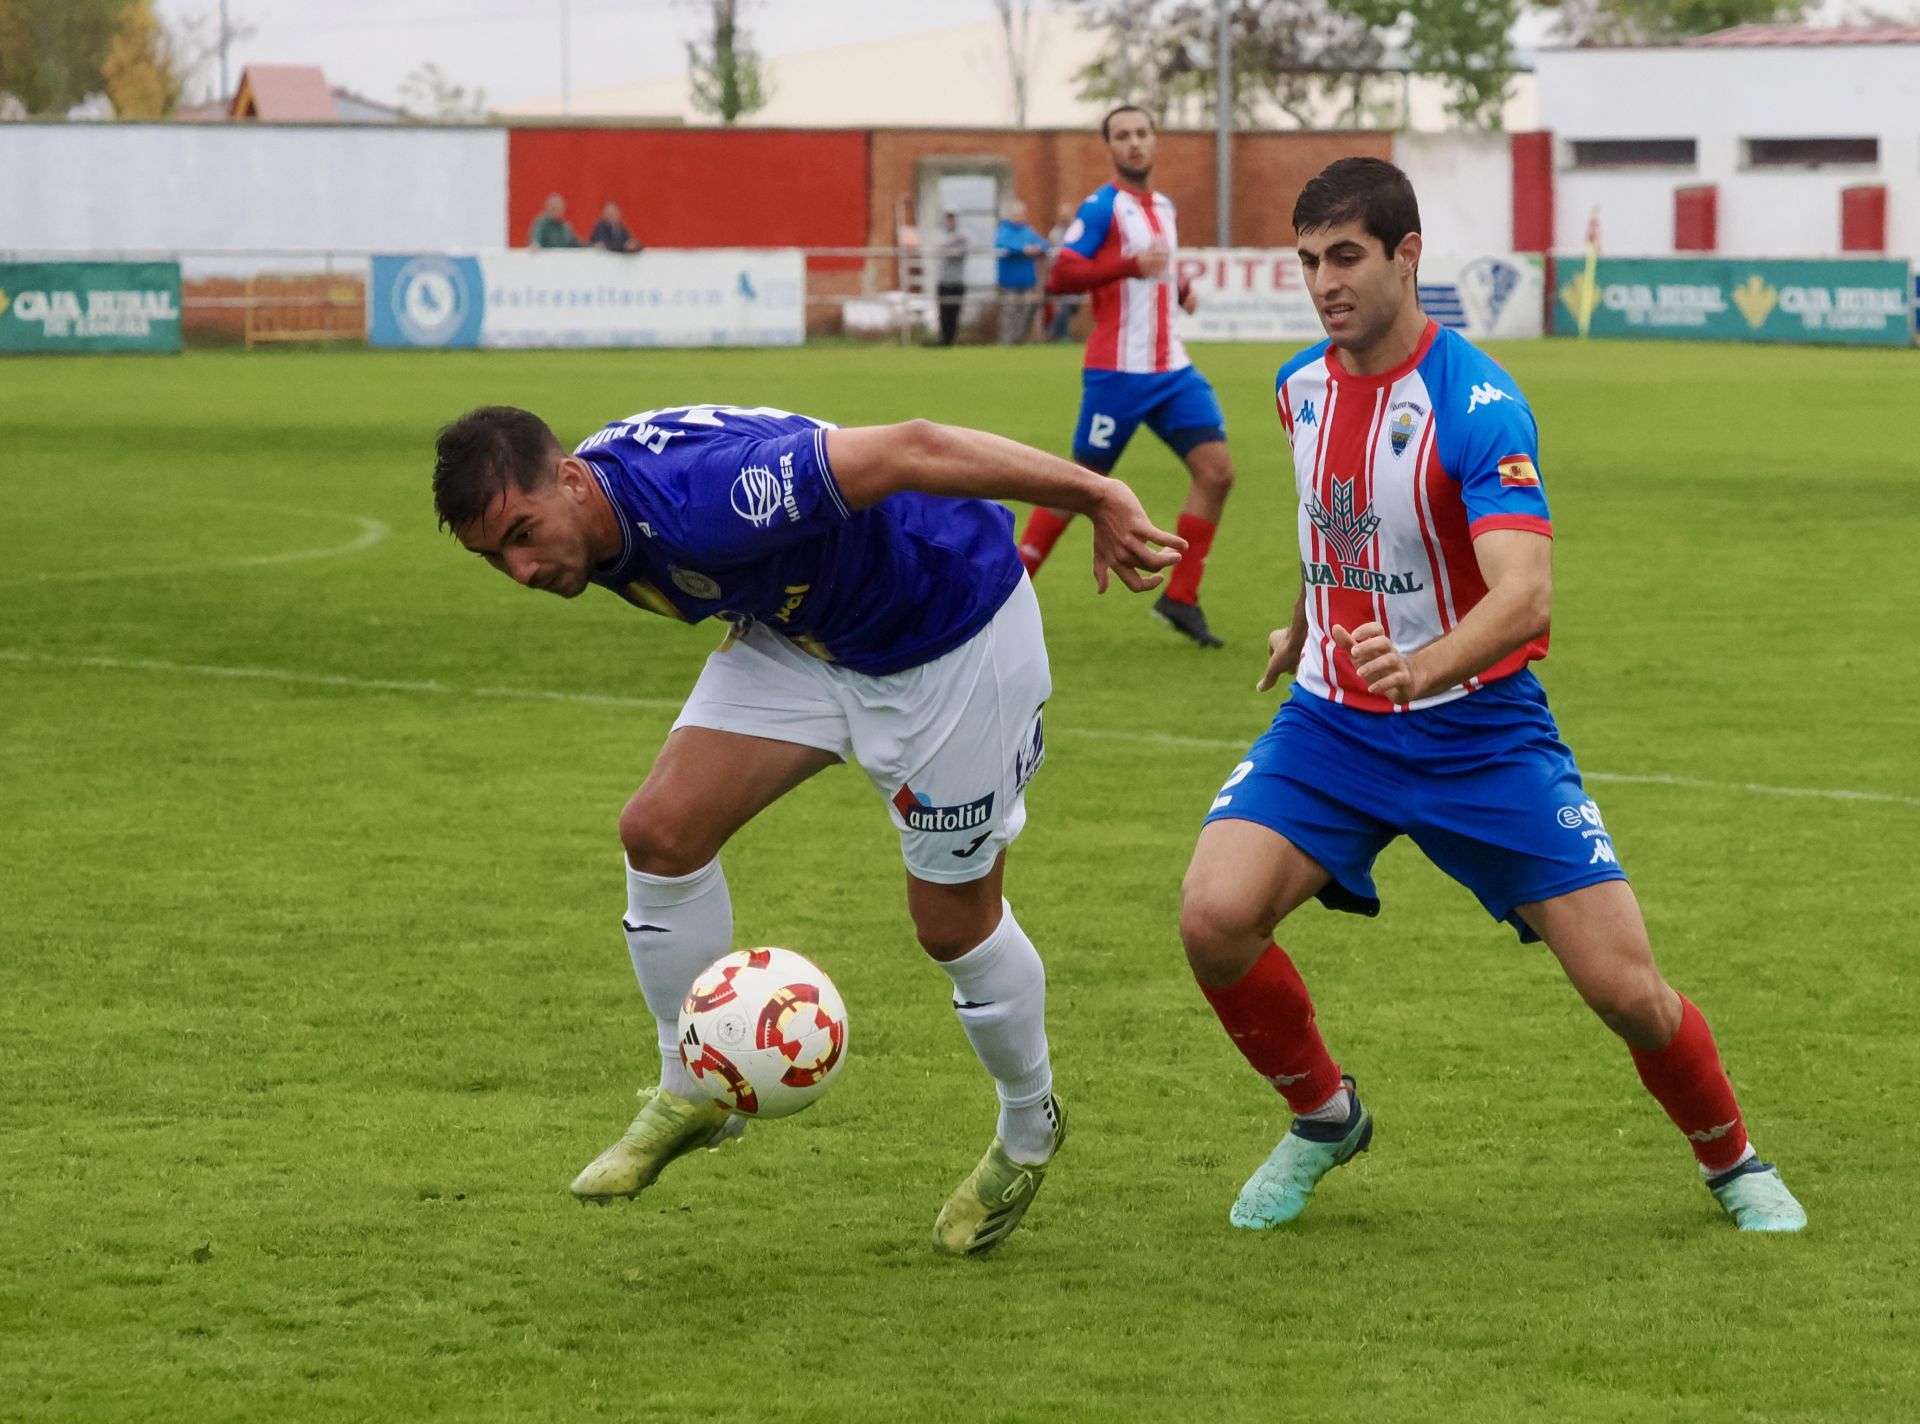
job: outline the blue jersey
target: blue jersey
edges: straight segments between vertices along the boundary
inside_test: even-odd
[[[988,501],[899,492],[862,511],[849,510],[828,467],[824,422],[770,408],[700,405],[643,412],[607,426],[577,446],[620,517],[623,551],[591,576],[638,607],[691,623],[714,615],[737,624],[759,622],[816,656],[868,675],[892,673],[926,663],[961,645],[988,623],[1023,577],[1007,509]]]

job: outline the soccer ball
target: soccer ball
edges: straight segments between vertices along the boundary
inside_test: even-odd
[[[847,1013],[836,987],[818,967],[798,953],[780,948],[740,949],[716,961],[698,976],[681,1010],[678,1023],[680,1057],[702,1092],[738,1112],[764,1119],[794,1114],[820,1098],[844,1061],[847,1037]]]

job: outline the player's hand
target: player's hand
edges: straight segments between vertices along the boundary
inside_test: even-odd
[[[1408,658],[1397,651],[1380,622],[1367,622],[1350,631],[1336,623],[1330,631],[1335,644],[1352,658],[1359,676],[1371,692],[1384,697],[1397,705],[1405,705],[1420,696],[1416,674]]]
[[[1088,512],[1093,528],[1094,575],[1098,592],[1106,593],[1111,573],[1133,592],[1147,592],[1159,587],[1163,580],[1162,571],[1176,563],[1187,547],[1186,540],[1153,526],[1132,490],[1119,480],[1103,476],[1100,494]]]
[[[1178,295],[1178,304],[1186,313],[1191,315],[1196,311],[1198,303],[1197,293],[1190,281],[1184,281],[1179,284]]]
[[[1270,691],[1280,676],[1295,674],[1304,648],[1304,633],[1296,639],[1293,627],[1272,630],[1269,636],[1270,655],[1265,672],[1256,685],[1256,692]]]
[[[1135,256],[1140,276],[1145,279],[1158,279],[1167,269],[1171,259],[1171,251],[1164,239],[1156,238],[1148,247]]]

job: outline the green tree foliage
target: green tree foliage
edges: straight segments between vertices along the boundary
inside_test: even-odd
[[[33,115],[62,115],[105,87],[102,71],[128,0],[0,0],[0,92],[12,95]]]
[[[759,58],[738,22],[739,0],[706,0],[705,8],[711,18],[711,38],[705,46],[690,41],[687,46],[693,105],[700,111],[714,115],[727,125],[766,106],[768,95]]]
[[[1576,44],[1656,43],[1686,38],[1742,24],[1796,22],[1802,20],[1812,7],[1808,0],[1558,0],[1547,7],[1556,10],[1561,37]]]
[[[101,67],[101,80],[116,117],[123,119],[155,119],[172,113],[177,107],[184,84],[181,60],[173,37],[154,11],[152,0],[129,0],[120,16],[120,22]]]
[[[399,91],[410,111],[429,121],[446,123],[481,122],[487,118],[486,91],[481,88],[470,89],[455,82],[434,63],[427,61],[411,72],[400,82]]]
[[[1454,91],[1453,109],[1468,125],[1495,126],[1514,68],[1506,37],[1520,9],[1518,0],[1416,0],[1411,5],[1385,0],[1236,0],[1229,13],[1232,101],[1237,123],[1251,123],[1271,105],[1305,126],[1322,121],[1329,98],[1341,102],[1348,123],[1364,120],[1366,79],[1381,72],[1390,41],[1404,49],[1414,70],[1448,80]],[[1073,0],[1074,6],[1105,41],[1101,55],[1080,73],[1082,98],[1137,102],[1162,121],[1173,115],[1210,113],[1215,84],[1216,8],[1209,0]]]

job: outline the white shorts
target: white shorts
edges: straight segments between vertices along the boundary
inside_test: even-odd
[[[1052,691],[1038,602],[1030,582],[1024,577],[990,622],[966,643],[929,663],[888,675],[861,674],[817,659],[759,623],[709,658],[675,724],[813,746],[859,764],[887,800],[909,872],[925,881],[962,884],[983,877],[1025,824],[1024,787],[1045,756],[1041,711]]]

